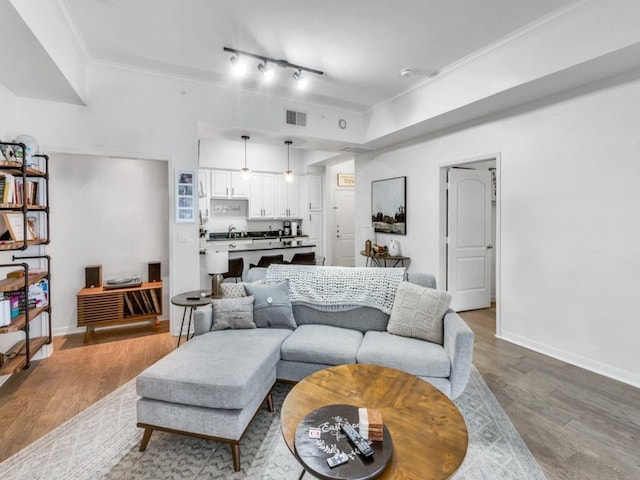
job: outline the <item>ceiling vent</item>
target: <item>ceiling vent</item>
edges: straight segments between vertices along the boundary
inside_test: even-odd
[[[307,119],[307,114],[304,112],[299,112],[291,110],[286,110],[286,125],[294,125],[306,127]]]

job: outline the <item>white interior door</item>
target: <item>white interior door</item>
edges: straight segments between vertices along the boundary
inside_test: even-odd
[[[340,266],[355,266],[355,230],[354,201],[355,195],[352,190],[336,190],[334,194],[334,232],[333,265]]]
[[[456,312],[490,307],[491,283],[491,219],[491,173],[487,170],[450,169],[448,173],[448,233],[447,256],[447,289],[452,296],[451,306]]]

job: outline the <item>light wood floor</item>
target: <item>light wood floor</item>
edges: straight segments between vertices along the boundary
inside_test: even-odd
[[[535,353],[495,338],[495,309],[486,309],[462,314],[476,334],[474,363],[514,424],[549,479],[612,480],[640,479],[640,390]],[[0,461],[5,459],[134,377],[145,368],[174,349],[177,339],[165,333],[150,333],[147,324],[125,330],[97,331],[95,341],[89,345],[82,344],[82,334],[54,338],[54,355],[47,359],[33,363],[31,368],[12,377],[0,388]]]

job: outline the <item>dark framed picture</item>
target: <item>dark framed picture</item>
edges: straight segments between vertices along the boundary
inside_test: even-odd
[[[372,181],[371,191],[372,205],[372,223],[376,232],[395,234],[406,235],[406,176]]]

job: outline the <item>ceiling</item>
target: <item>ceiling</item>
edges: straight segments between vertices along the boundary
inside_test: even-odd
[[[148,70],[257,91],[272,95],[362,111],[397,95],[458,61],[568,4],[574,0],[399,0],[326,0],[320,1],[284,0],[76,0],[58,0],[65,9],[90,60],[132,66]],[[293,70],[277,67],[275,79],[267,85],[260,81],[256,60],[250,63],[247,78],[240,80],[230,74],[230,55],[222,50],[225,46],[324,71],[324,76],[308,75],[310,85],[300,93],[291,77]],[[414,70],[411,77],[401,77],[400,71],[407,68]]]

